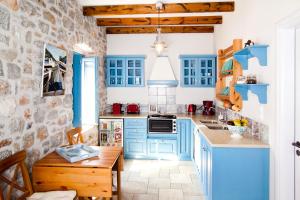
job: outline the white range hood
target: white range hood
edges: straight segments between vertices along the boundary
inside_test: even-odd
[[[156,58],[156,59],[149,78],[147,82],[148,86],[167,87],[175,87],[178,85],[178,81],[176,80],[172,66],[170,64],[169,60],[167,56],[160,56]]]

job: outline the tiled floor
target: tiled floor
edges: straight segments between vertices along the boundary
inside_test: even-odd
[[[171,161],[149,160],[125,160],[124,171],[122,174],[122,200],[204,200],[201,189],[200,183],[194,167],[192,161]]]

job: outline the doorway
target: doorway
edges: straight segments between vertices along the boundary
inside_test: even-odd
[[[276,200],[300,200],[300,157],[296,153],[300,148],[294,146],[291,144],[300,141],[300,81],[300,72],[300,11],[290,16],[278,24],[277,35],[277,92],[277,114],[276,155],[276,195]]]

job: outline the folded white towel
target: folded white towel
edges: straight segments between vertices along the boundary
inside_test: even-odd
[[[35,193],[29,197],[27,197],[27,200],[72,200],[74,199],[76,195],[76,191],[72,190],[68,190],[70,191],[57,191],[43,192],[39,192]]]

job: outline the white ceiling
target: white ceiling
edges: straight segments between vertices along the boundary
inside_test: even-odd
[[[118,5],[137,4],[154,4],[159,0],[79,0],[79,3],[84,6],[88,6],[105,5]],[[184,3],[201,2],[215,2],[230,1],[228,0],[162,0],[164,4],[165,3]],[[233,0],[229,0],[231,1]]]

